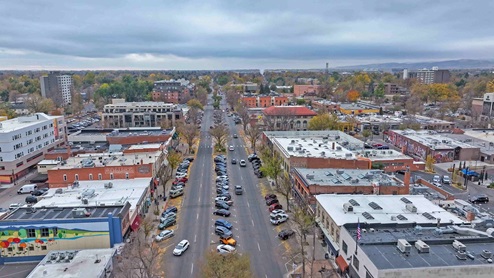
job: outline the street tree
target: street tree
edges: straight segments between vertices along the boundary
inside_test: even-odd
[[[26,104],[26,106],[29,111],[33,113],[37,113],[39,112],[44,113],[48,113],[53,110],[54,110],[55,106],[54,102],[51,99],[45,98],[38,94],[33,94],[27,99]]]
[[[261,166],[261,171],[266,174],[266,176],[272,179],[273,179],[277,189],[279,188],[278,179],[283,172],[282,165],[282,159],[277,155],[273,152],[264,152],[261,157],[261,158],[263,162],[263,166]]]
[[[208,93],[206,89],[202,87],[198,87],[195,92],[195,95],[197,99],[203,105],[201,106],[205,106],[207,103],[207,97]]]
[[[260,137],[262,133],[262,130],[256,125],[258,124],[250,124],[247,129],[245,133],[249,141],[252,148],[252,150],[255,154],[256,150],[256,144]]]
[[[308,123],[308,129],[311,130],[334,130],[338,128],[338,118],[335,114],[327,113],[325,114],[320,114],[313,117]]]
[[[195,108],[200,110],[204,110],[203,104],[197,99],[191,99],[187,102],[187,106],[191,108]]]
[[[294,208],[293,215],[291,219],[297,235],[300,243],[300,249],[302,260],[302,278],[306,277],[305,268],[307,258],[305,254],[305,247],[307,246],[307,242],[306,235],[309,234],[311,229],[314,229],[315,224],[315,220],[313,216],[309,213],[307,208],[298,206]]]
[[[238,103],[235,109],[235,110],[242,121],[242,124],[244,132],[248,131],[247,130],[247,125],[249,124],[250,120],[250,116],[248,110],[246,106],[239,103]]]
[[[72,95],[71,103],[72,113],[76,115],[80,114],[83,109],[84,109],[84,105],[82,97],[80,93],[78,92],[74,92]]]
[[[288,173],[286,171],[285,173],[281,175],[278,179],[279,179],[279,183],[278,181],[279,186],[277,189],[278,192],[285,197],[286,203],[286,211],[290,211],[290,204],[289,202],[292,191],[293,186]]]
[[[346,97],[348,101],[352,102],[356,102],[360,97],[360,93],[358,91],[354,90],[350,90],[347,94]]]
[[[215,141],[216,142],[215,146],[217,150],[224,150],[228,133],[228,132],[227,128],[223,125],[218,125],[210,129],[209,133]]]
[[[385,94],[385,87],[384,83],[380,82],[377,87],[373,94],[374,98],[374,100],[377,104],[381,104],[384,98]]]
[[[162,180],[160,181],[162,184],[163,188],[163,192],[166,192],[166,183],[172,178],[173,170],[176,169],[182,160],[182,154],[172,149],[172,150],[168,151],[167,157],[166,158],[168,162],[168,166],[164,167],[163,166],[163,171],[161,177]]]
[[[231,254],[226,254],[224,255],[214,251],[209,251],[206,255],[202,264],[201,268],[203,277],[214,278],[232,277],[241,278],[249,278],[253,277],[253,273],[251,272],[250,257],[246,254],[235,253]]]
[[[434,169],[434,165],[435,161],[433,156],[431,155],[427,155],[426,160],[426,171],[430,172],[431,173],[435,172]]]
[[[144,219],[141,225],[141,229],[133,235],[128,243],[124,247],[120,256],[117,257],[117,261],[115,271],[118,277],[133,278],[147,278],[164,277],[164,273],[161,267],[163,264],[163,251],[158,244],[149,242],[149,234],[153,230],[153,226],[150,220]],[[145,229],[145,227],[151,227],[149,229]]]
[[[187,153],[191,153],[192,147],[195,141],[199,134],[199,131],[196,126],[195,123],[187,123],[185,124],[180,126],[180,132],[179,130],[180,135],[184,138],[188,146],[187,149]]]
[[[231,88],[227,90],[225,96],[227,104],[232,108],[236,108],[236,107],[239,103],[241,97],[239,93],[233,88]]]
[[[372,135],[371,131],[368,129],[366,129],[362,131],[362,136],[366,139]]]
[[[417,114],[418,114],[422,113],[423,109],[423,102],[419,94],[412,94],[412,96],[407,100],[405,106],[405,110],[408,112],[406,113],[410,115],[413,117]]]

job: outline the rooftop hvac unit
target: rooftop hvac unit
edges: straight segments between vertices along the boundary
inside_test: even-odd
[[[295,148],[296,151],[300,151],[302,148],[299,146]]]
[[[82,198],[82,203],[86,205],[88,205],[88,199],[84,198]]]
[[[293,151],[293,147],[292,146],[288,146],[287,149],[289,151]]]
[[[337,146],[336,149],[337,151],[341,151],[343,149],[339,146]]]
[[[457,240],[454,240],[452,244],[454,249],[458,251],[465,252],[466,250],[466,246],[464,244]]]
[[[457,259],[460,260],[465,260],[467,259],[467,255],[466,252],[462,251],[457,251],[456,254]]]
[[[340,136],[338,134],[336,137],[335,135],[335,140],[339,140],[340,138]]]
[[[347,153],[346,152],[345,157],[352,157],[352,153]]]
[[[396,221],[397,219],[397,217],[393,215],[392,217],[391,215],[391,221]]]
[[[295,140],[291,140],[291,144],[295,144]]]
[[[398,239],[397,246],[398,250],[402,253],[407,255],[410,254],[411,250],[411,245],[409,244],[407,240],[403,239]]]
[[[340,175],[344,173],[344,170],[338,170],[336,171],[338,175],[339,173]]]
[[[415,243],[415,247],[418,251],[420,253],[429,253],[430,247],[426,243],[421,240],[417,240]]]
[[[112,188],[113,187],[113,183],[111,182],[107,182],[109,183],[104,183],[104,188],[107,189]]]
[[[306,174],[306,178],[309,179],[314,179],[314,175],[312,174]]]
[[[375,232],[375,229],[374,228],[370,228],[369,231],[371,232]]]
[[[72,209],[72,216],[75,218],[82,218],[87,217],[91,214],[84,208],[76,208]]]
[[[344,203],[343,206],[343,210],[346,212],[353,212],[353,206],[349,203]]]
[[[417,212],[417,207],[415,205],[411,204],[406,204],[406,210],[410,212],[415,213]]]
[[[491,259],[492,257],[492,253],[488,250],[482,250],[481,257],[485,259]]]

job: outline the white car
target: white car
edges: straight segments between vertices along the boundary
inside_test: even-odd
[[[234,146],[232,145],[229,146],[229,151],[234,151]]]
[[[275,217],[271,217],[270,219],[270,222],[274,225],[278,225],[287,221],[288,219],[288,215],[284,214],[282,214]]]
[[[227,199],[229,198],[225,197],[221,196],[223,197],[217,197],[216,196],[215,201],[223,201],[227,202],[229,200]]]
[[[277,210],[273,210],[270,215],[271,218],[276,217],[276,216],[286,214],[286,212],[284,210],[280,209],[275,209]]]
[[[174,231],[172,230],[165,230],[159,233],[159,234],[155,236],[155,241],[157,241],[158,242],[168,238],[170,238],[174,236]]]
[[[434,182],[433,185],[435,185],[437,187],[442,187],[442,184],[439,182]]]
[[[239,164],[241,168],[242,167],[246,167],[246,161],[244,160],[240,160]]]
[[[177,256],[181,256],[189,247],[189,241],[184,239],[177,245],[173,251],[173,255]]]
[[[187,173],[177,173],[176,175],[176,179],[179,179],[185,177],[187,178],[188,174],[187,176]]]
[[[234,253],[236,250],[236,248],[230,245],[221,244],[217,246],[216,250],[221,254],[227,254]]]

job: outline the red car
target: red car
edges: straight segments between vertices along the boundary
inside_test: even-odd
[[[379,143],[376,143],[371,145],[375,148],[377,148],[383,146],[383,145]]]
[[[269,206],[276,203],[278,203],[280,202],[276,199],[270,199],[266,200],[266,205]]]
[[[177,179],[172,183],[175,184],[182,182],[184,183],[188,181],[188,178],[187,177],[184,177]]]
[[[282,205],[278,204],[280,203],[276,203],[269,206],[269,211],[272,212],[274,210],[278,209],[282,209]]]

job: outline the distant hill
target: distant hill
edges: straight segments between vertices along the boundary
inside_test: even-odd
[[[463,59],[458,60],[452,60],[429,62],[405,63],[391,63],[373,64],[361,65],[347,66],[337,67],[336,69],[359,70],[369,69],[378,70],[402,69],[406,68],[411,70],[416,69],[431,68],[435,66],[439,67],[439,69],[494,69],[494,60],[485,60]]]

